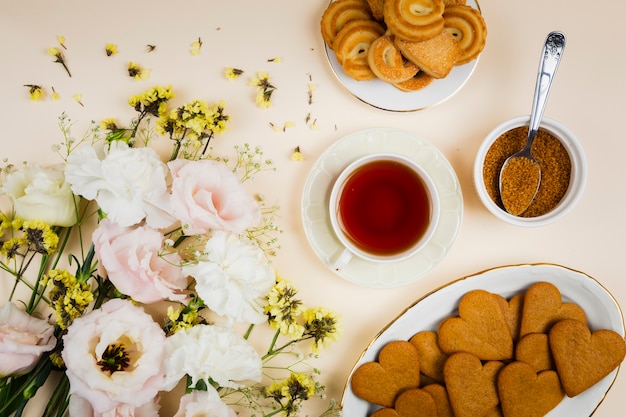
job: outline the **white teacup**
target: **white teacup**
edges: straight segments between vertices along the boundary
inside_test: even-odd
[[[330,196],[329,213],[333,230],[344,248],[332,261],[332,269],[339,270],[344,268],[355,255],[365,260],[375,262],[393,262],[405,259],[415,254],[423,248],[433,236],[439,220],[440,202],[436,187],[430,175],[416,163],[404,157],[393,154],[374,154],[356,160],[343,170],[333,185]]]

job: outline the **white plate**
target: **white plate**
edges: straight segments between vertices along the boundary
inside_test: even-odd
[[[461,189],[456,175],[451,165],[442,153],[431,144],[404,131],[390,128],[375,128],[355,132],[341,139],[325,150],[313,166],[304,186],[302,201],[302,220],[305,233],[310,244],[316,254],[328,268],[350,282],[364,286],[383,288],[395,287],[410,283],[422,277],[442,260],[456,239],[461,224],[463,212],[463,202]],[[402,261],[391,263],[374,263],[355,257],[341,271],[335,271],[331,266],[334,259],[343,249],[331,226],[327,207],[331,188],[339,173],[354,160],[373,153],[394,153],[413,160],[429,173],[435,183],[440,195],[441,205],[441,216],[436,230],[430,242],[416,254]]]
[[[366,81],[357,81],[346,75],[336,58],[335,53],[325,45],[326,54],[332,70],[343,86],[353,95],[360,100],[374,107],[391,111],[412,111],[425,109],[441,103],[451,97],[459,91],[471,76],[478,62],[478,58],[468,63],[454,67],[446,78],[434,80],[426,88],[413,92],[403,92],[392,85],[377,79]],[[479,9],[478,3],[473,0],[467,0],[467,5]]]
[[[356,363],[350,374],[363,363],[377,360],[378,353],[383,346],[392,340],[407,340],[417,332],[427,330],[436,330],[439,322],[446,317],[458,314],[457,307],[460,298],[470,290],[482,289],[497,293],[507,298],[524,290],[534,282],[543,281],[551,282],[559,288],[564,301],[576,303],[583,308],[587,316],[588,324],[592,330],[605,329],[614,330],[624,337],[624,322],[621,310],[617,302],[609,292],[595,279],[583,273],[560,266],[548,264],[509,266],[488,270],[469,277],[462,278],[427,295],[405,310],[399,317],[389,324],[373,340]],[[617,376],[619,368],[586,391],[573,398],[566,398],[546,416],[559,417],[590,416],[602,401]],[[378,407],[356,397],[351,390],[348,378],[342,401],[343,414],[352,417],[367,417]]]

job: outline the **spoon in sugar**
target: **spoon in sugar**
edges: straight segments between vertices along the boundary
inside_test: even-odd
[[[541,169],[540,165],[533,155],[531,149],[541,121],[546,105],[551,86],[564,50],[566,38],[562,32],[555,31],[549,33],[544,44],[538,71],[530,118],[527,140],[523,149],[507,158],[502,166],[499,177],[499,188],[501,200],[506,211],[515,216],[521,215],[533,201],[538,190],[541,180]]]

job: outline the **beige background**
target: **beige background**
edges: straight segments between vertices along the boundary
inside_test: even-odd
[[[528,0],[521,2],[486,0],[479,2],[489,30],[487,44],[474,74],[462,90],[445,103],[427,110],[408,113],[383,112],[357,100],[340,87],[326,60],[319,31],[319,19],[327,3],[322,0],[216,1],[66,1],[0,0],[0,120],[2,143],[1,157],[16,163],[23,160],[46,162],[56,160],[49,148],[62,140],[56,122],[63,110],[76,122],[74,133],[79,136],[91,121],[111,117],[129,121],[133,111],[125,104],[128,97],[156,84],[172,84],[182,102],[198,97],[211,102],[223,99],[232,118],[231,129],[213,143],[217,150],[227,153],[235,143],[259,144],[276,165],[277,173],[258,176],[258,187],[268,201],[281,205],[282,248],[274,263],[284,276],[294,281],[307,305],[326,305],[342,314],[346,331],[341,343],[332,346],[318,361],[329,396],[339,400],[351,366],[371,339],[406,306],[427,293],[460,277],[501,265],[542,262],[557,263],[590,274],[603,284],[623,306],[626,302],[624,271],[626,144],[623,131],[626,90],[626,31],[622,30],[626,3],[616,0],[590,4],[579,0]],[[363,288],[342,280],[323,265],[310,248],[300,222],[300,194],[311,165],[328,146],[353,131],[370,127],[400,127],[433,143],[447,156],[461,181],[465,210],[459,237],[446,258],[427,277],[401,288],[384,290]],[[589,166],[587,187],[577,207],[556,224],[536,229],[521,229],[496,220],[478,201],[472,182],[473,157],[483,137],[500,122],[529,112],[541,45],[548,32],[559,29],[566,33],[568,41],[545,115],[566,124],[583,143]],[[277,89],[270,110],[255,107],[253,89],[246,85],[251,74],[266,70]],[[626,392],[626,378],[621,374],[594,416],[611,417],[623,414],[621,393]],[[57,45],[56,35],[66,36],[66,58],[74,77],[70,78],[45,52],[48,47]],[[49,93],[52,85],[62,97],[57,101],[30,102],[25,84],[42,84]],[[151,69],[150,79],[136,82],[124,74],[128,60]],[[237,67],[247,71],[243,78],[231,83],[223,77],[223,67]],[[204,44],[200,56],[192,57],[189,45],[200,36]],[[118,43],[120,54],[107,58],[103,52],[105,43]],[[300,145],[306,159],[300,162],[289,161],[291,150]],[[306,102],[309,78],[317,85],[312,106]],[[275,133],[269,123],[281,125],[293,120],[295,127]],[[303,122],[309,112],[320,130],[313,130]],[[282,56],[282,63],[267,63],[268,58]],[[145,44],[155,44],[158,48],[148,55]],[[71,98],[80,92],[84,108]]]

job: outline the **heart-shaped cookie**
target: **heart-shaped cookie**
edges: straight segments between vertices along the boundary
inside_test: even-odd
[[[549,345],[548,335],[544,333],[530,333],[521,338],[515,349],[515,360],[527,363],[537,372],[545,370],[554,370],[555,368],[554,363]]]
[[[443,368],[448,356],[443,352],[439,346],[437,333],[430,331],[424,331],[416,334],[409,340],[416,348],[418,352],[420,360],[420,369],[422,373],[438,382],[443,382]]]
[[[351,379],[351,387],[355,395],[366,401],[386,407],[393,407],[397,396],[405,390],[419,387],[420,375],[419,357],[416,349],[410,342],[398,340],[390,342],[381,349],[377,362],[367,362],[358,367],[354,372]]]
[[[558,321],[567,318],[576,319],[584,323],[586,322],[586,317],[584,311],[577,304],[562,301],[562,296],[559,289],[554,285],[548,282],[538,282],[531,285],[525,292],[520,331],[520,338],[529,333],[548,333],[552,325]]]
[[[500,303],[497,295],[483,290],[474,290],[465,294],[460,300],[458,309],[459,317],[451,317],[442,321],[438,330],[438,341],[442,351],[449,355],[460,351],[473,353],[482,360],[504,360],[513,358],[513,340]]]
[[[454,417],[454,415],[449,399],[446,388],[440,384],[432,384],[421,387],[422,389],[430,394],[434,400],[437,411],[437,417]]]
[[[560,403],[565,396],[556,371],[549,370],[536,373],[530,364],[517,361],[505,366],[499,373],[497,384],[503,414],[508,417],[542,417]]]
[[[418,388],[415,388],[404,391],[397,397],[394,408],[382,408],[373,413],[370,417],[444,417],[438,414],[434,399],[428,392]]]
[[[524,294],[516,294],[508,300],[502,296],[498,296],[501,305],[504,313],[505,319],[509,327],[510,332],[514,342],[516,342],[519,338],[523,304]]]
[[[570,398],[577,395],[593,385],[612,372],[623,360],[626,354],[626,344],[622,336],[611,330],[603,329],[591,332],[587,325],[578,320],[566,319],[555,323],[549,332],[549,342],[557,370],[566,393]]]
[[[452,408],[456,417],[467,417],[484,416],[499,404],[499,400],[496,383],[498,373],[504,364],[498,361],[490,361],[484,364],[480,360],[476,355],[465,352],[461,352],[450,355],[444,367],[444,374],[446,387]]]

